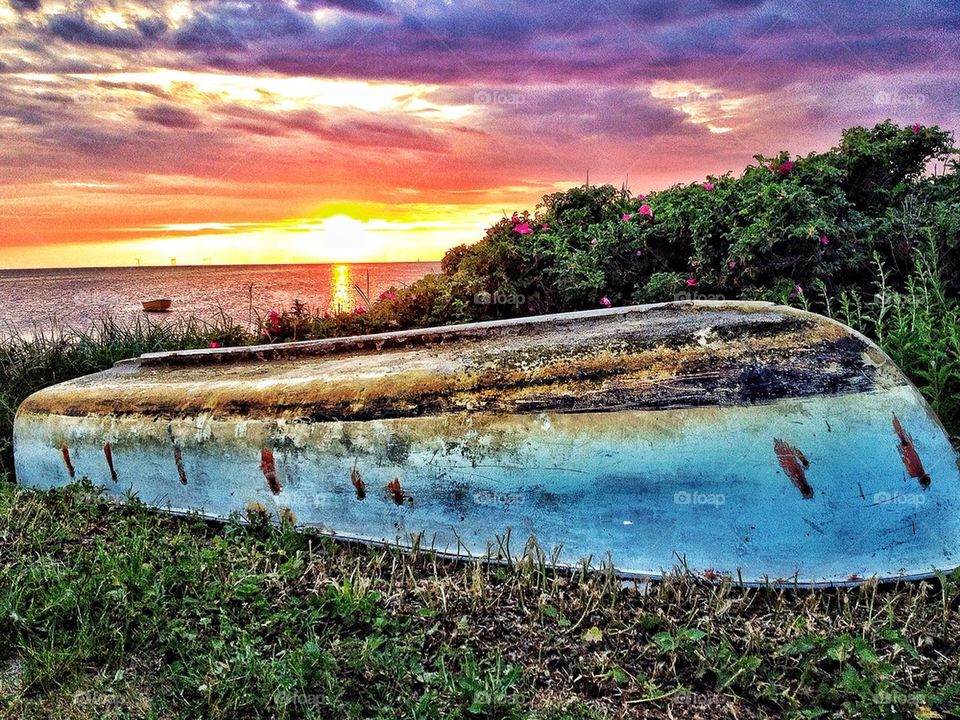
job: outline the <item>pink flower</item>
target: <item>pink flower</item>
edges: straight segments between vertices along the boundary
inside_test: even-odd
[[[210,343],[209,347],[212,349],[217,349],[222,347],[222,343],[214,341]]]
[[[825,234],[824,234],[820,236],[820,243],[825,246],[829,245],[830,243],[830,238]]]
[[[780,175],[785,175],[789,173],[793,170],[794,166],[794,161],[786,161],[779,166],[778,171]]]
[[[591,240],[591,244],[592,246],[596,246],[598,244],[598,240],[595,238]]]
[[[380,294],[379,299],[382,300],[394,300],[398,297],[396,293],[392,291],[388,290]]]
[[[355,314],[362,315],[366,313],[366,309],[362,306],[358,306],[355,310]]]
[[[547,223],[543,223],[541,226],[541,230],[549,230],[549,226]]]
[[[623,213],[621,217],[622,222],[623,221],[628,221],[631,219],[632,215],[631,213]]]
[[[705,190],[709,191],[713,190],[715,186],[714,183],[710,182],[703,182],[702,186]]]
[[[921,131],[922,127],[920,124],[913,124],[911,128],[911,129],[914,134],[918,134]]]
[[[686,285],[689,287],[695,287],[699,284],[698,283],[697,279],[693,278],[688,278],[686,281]]]
[[[608,307],[608,308],[612,306],[612,303],[608,297],[602,297],[599,304],[604,307]]]
[[[636,196],[636,200],[641,201],[641,202],[645,200],[647,196],[643,194],[639,194]]]
[[[804,292],[803,288],[799,285],[796,285],[791,293],[791,297],[798,297],[803,296]]]
[[[732,269],[736,267],[737,265],[736,261],[729,261],[728,263],[728,267]]]
[[[640,206],[638,211],[640,215],[643,215],[650,218],[653,218],[653,212],[650,206],[646,204]]]
[[[640,256],[643,254],[642,250],[638,249],[636,252],[637,257],[638,256]]]
[[[527,222],[516,224],[513,230],[517,233],[522,235],[529,234],[533,231],[531,227]]]
[[[268,315],[267,326],[265,329],[265,333],[270,331],[277,332],[281,331],[281,315],[276,311],[271,311]]]

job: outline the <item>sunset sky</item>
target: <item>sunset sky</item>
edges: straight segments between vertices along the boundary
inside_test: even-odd
[[[836,144],[841,128],[886,119],[960,129],[960,3],[943,0],[887,2],[642,1],[636,2],[361,0],[0,0],[0,268],[153,264],[177,264],[437,259],[452,245],[481,238],[483,228],[502,214],[532,206],[543,194],[584,182],[625,182],[637,193],[744,167],[755,153],[802,153]]]

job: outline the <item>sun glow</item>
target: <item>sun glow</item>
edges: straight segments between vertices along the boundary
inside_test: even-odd
[[[430,99],[440,86],[420,83],[400,83],[263,75],[254,76],[172,70],[153,70],[148,72],[97,73],[53,75],[29,73],[13,74],[12,79],[35,83],[53,83],[66,78],[96,88],[99,83],[108,83],[116,87],[152,87],[181,102],[206,106],[212,103],[235,103],[276,111],[332,108],[353,109],[373,113],[388,113],[427,114],[432,119],[447,122],[459,121],[476,110],[469,104],[442,104]]]
[[[653,98],[665,101],[686,115],[691,123],[703,125],[713,134],[722,134],[732,131],[735,125],[746,117],[746,111],[751,98],[743,96],[733,97],[725,90],[683,81],[658,81],[651,86],[650,93]]]
[[[56,244],[5,249],[4,266],[9,267],[129,266],[138,265],[168,265],[174,256],[179,265],[389,262],[436,261],[452,246],[475,241],[483,236],[483,230],[501,216],[499,210],[486,206],[412,205],[408,207],[387,207],[375,204],[342,203],[318,208],[315,215],[270,223],[236,222],[178,223],[119,229],[112,234],[129,238],[79,244]]]

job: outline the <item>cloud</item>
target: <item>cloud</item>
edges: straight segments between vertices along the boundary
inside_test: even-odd
[[[314,207],[319,198],[477,202],[521,208],[546,189],[584,180],[620,182],[627,176],[638,191],[744,167],[755,152],[807,152],[836,142],[840,128],[885,119],[960,127],[956,98],[960,55],[949,51],[960,28],[960,4],[943,0],[918,0],[894,5],[856,0],[809,4],[784,0],[626,0],[585,5],[581,0],[531,0],[521,3],[466,0],[9,0],[18,16],[0,11],[0,115],[5,133],[0,149],[0,185],[52,187],[55,198],[42,208],[17,207],[44,240],[124,226],[136,212],[156,213],[152,224],[175,222],[181,215],[212,223],[244,213],[252,219],[290,217]],[[68,223],[87,207],[56,182],[79,180],[74,191],[90,193],[91,182],[117,183],[140,194],[166,191],[164,208],[126,200],[125,190],[105,186],[96,191],[105,208]],[[19,237],[0,226],[0,246]],[[191,195],[210,199],[203,214]]]
[[[306,38],[316,31],[312,18],[280,2],[258,2],[238,3],[216,0],[203,6],[194,17],[176,32],[174,41],[177,48],[202,52],[219,51],[242,51],[252,43],[289,39]]]
[[[188,110],[169,105],[156,105],[149,108],[138,108],[134,111],[136,116],[141,120],[168,128],[187,130],[196,130],[202,126],[202,122],[196,114]]]
[[[297,6],[300,10],[307,11],[312,11],[327,8],[337,9],[360,14],[383,14],[387,9],[377,0],[299,0]]]
[[[62,14],[51,17],[48,23],[48,28],[54,36],[71,43],[97,46],[114,49],[131,50],[143,48],[148,40],[142,31],[133,30],[122,28],[110,28],[89,21],[81,15]]]
[[[40,10],[41,4],[41,0],[11,0],[12,7],[19,12],[35,12]]]

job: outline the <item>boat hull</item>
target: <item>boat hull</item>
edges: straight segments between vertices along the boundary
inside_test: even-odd
[[[864,391],[777,398],[750,404],[723,402],[679,407],[586,409],[555,406],[509,413],[496,406],[458,412],[309,417],[303,413],[217,412],[227,405],[223,396],[206,411],[103,413],[89,392],[105,381],[89,380],[84,414],[84,384],[74,385],[57,406],[50,397],[25,404],[16,422],[16,465],[20,483],[52,489],[85,477],[120,499],[135,495],[145,504],[174,512],[198,512],[216,520],[257,509],[344,538],[406,545],[417,542],[451,554],[519,554],[530,537],[562,564],[611,560],[621,574],[657,577],[680,565],[711,580],[727,576],[744,583],[849,584],[872,578],[922,577],[960,565],[960,476],[956,455],[939,423],[915,389],[888,369]],[[112,382],[144,372],[143,366],[127,365],[110,372]],[[64,399],[80,395],[79,406],[64,406]],[[301,394],[317,379],[301,378]],[[513,544],[508,550],[501,542],[509,530]],[[208,362],[189,355],[179,363]],[[262,360],[261,370],[278,361]]]
[[[147,301],[142,303],[143,309],[146,312],[152,312],[157,313],[170,311],[172,307],[172,300],[161,299],[159,300]]]

